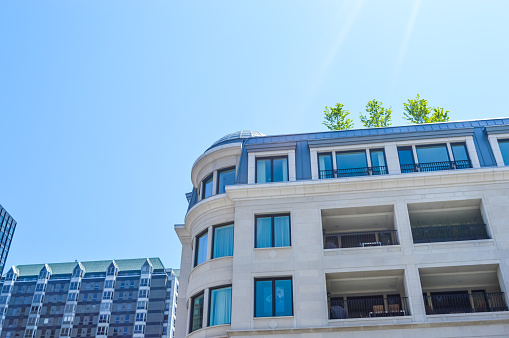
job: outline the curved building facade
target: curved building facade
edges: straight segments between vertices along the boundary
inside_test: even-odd
[[[197,159],[191,170],[192,192],[188,194],[189,205],[184,224],[174,226],[182,244],[182,255],[176,329],[176,337],[280,336],[285,337],[391,337],[396,335],[421,337],[508,336],[509,316],[507,294],[509,267],[505,258],[509,253],[507,206],[509,202],[509,119],[495,119],[303,134],[269,136],[247,131],[232,133],[218,140]]]

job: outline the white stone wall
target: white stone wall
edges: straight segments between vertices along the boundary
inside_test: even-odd
[[[506,291],[509,280],[509,167],[496,167],[367,177],[228,186],[226,196],[203,201],[192,208],[186,218],[185,229],[177,229],[183,245],[176,337],[264,336],[299,337],[461,337],[476,336],[509,337],[509,312],[478,313],[426,316],[418,268],[491,264],[499,265],[500,290]],[[405,273],[405,290],[410,303],[411,316],[399,317],[335,320],[328,320],[326,274],[336,272],[359,271],[382,271],[403,269]],[[482,211],[493,239],[473,241],[419,244],[413,245],[407,203],[431,202],[468,199],[482,199]],[[393,246],[323,250],[321,209],[370,206],[394,205],[395,226],[400,244]],[[188,335],[189,297],[204,289],[232,283],[232,324],[200,329]],[[265,318],[254,318],[254,277],[292,276],[294,316]],[[207,227],[230,221],[235,223],[234,257],[211,260],[193,268],[192,238]],[[291,247],[254,249],[254,230],[255,214],[284,213],[291,214]],[[205,310],[209,299],[205,299]]]

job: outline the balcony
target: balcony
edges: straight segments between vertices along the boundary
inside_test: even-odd
[[[331,298],[330,303],[330,319],[366,318],[381,317],[386,317],[405,316],[410,314],[407,297],[401,297],[398,295],[384,297],[380,295],[381,296],[355,297],[350,297],[346,300],[339,298]]]
[[[340,233],[325,235],[324,249],[348,248],[359,247],[381,246],[396,245],[398,244],[395,230],[388,231],[380,231],[362,232]]]
[[[502,292],[487,293],[481,290],[468,293],[467,291],[451,293],[448,292],[431,294],[431,296],[424,296],[424,301],[427,315],[463,313],[485,312],[508,311],[504,293]]]
[[[427,315],[440,315],[449,314],[490,312],[508,311],[505,294],[501,292],[499,276],[500,274],[498,264],[483,264],[481,265],[454,266],[425,268],[420,268],[419,272],[423,295],[424,304]]]
[[[397,233],[394,227],[394,217],[393,206],[371,206],[369,207],[361,207],[330,209],[326,209],[322,210],[322,225],[324,245],[324,249],[360,248],[365,247],[398,245]]]
[[[484,224],[481,200],[477,199],[475,200],[452,201],[438,202],[408,204],[408,208],[410,219],[413,240],[415,244],[426,243],[478,240],[482,240],[490,238],[486,224]]]
[[[369,318],[384,317],[397,317],[410,315],[409,303],[407,297],[403,295],[405,291],[404,280],[404,274],[403,270],[382,270],[380,271],[364,271],[329,273],[326,274],[326,280],[328,295],[329,315],[329,319]]]
[[[421,172],[425,172],[445,170],[464,169],[472,168],[471,160],[459,160],[457,161],[447,161],[435,162],[423,163],[405,164],[401,164],[400,167],[402,173]]]
[[[366,167],[346,169],[324,170],[319,171],[319,179],[336,178],[354,177],[363,176],[380,175],[384,175],[388,174],[387,166],[376,166],[374,167]]]

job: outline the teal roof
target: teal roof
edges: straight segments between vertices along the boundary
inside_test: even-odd
[[[141,270],[142,265],[146,262],[146,258],[141,258],[137,259],[115,259],[119,269],[119,272]],[[88,274],[101,273],[105,273],[112,260],[105,260],[103,261],[89,261],[81,262],[85,270],[85,276]],[[65,263],[47,263],[51,268],[53,275],[63,275],[72,274],[73,270],[76,266],[78,262],[67,262]],[[19,277],[37,276],[44,265],[44,263],[40,264],[22,265],[16,266],[19,270]],[[149,259],[153,266],[154,270],[165,269],[164,266],[159,258],[149,258]]]

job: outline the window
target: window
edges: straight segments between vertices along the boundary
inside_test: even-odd
[[[192,332],[198,329],[202,328],[203,320],[203,314],[204,296],[203,292],[196,296],[191,299],[191,309],[190,328],[189,332]]]
[[[413,154],[412,149],[411,147],[398,147],[398,153],[400,164],[402,174],[403,173],[414,172],[415,170]]]
[[[145,329],[145,325],[135,325],[134,329],[134,333],[136,334],[140,334],[144,333]]]
[[[97,329],[97,335],[106,335],[107,333],[107,327],[103,326],[99,326]]]
[[[218,171],[218,177],[217,194],[221,194],[225,193],[225,188],[227,185],[231,185],[235,184],[235,167],[231,168],[229,168],[221,170]]]
[[[210,301],[209,322],[209,326],[228,324],[231,322],[231,304],[232,290],[231,286],[213,289],[210,290]]]
[[[124,323],[129,323],[130,319],[130,315],[126,315],[124,321]]]
[[[143,278],[141,279],[140,280],[140,285],[138,286],[142,287],[146,287],[149,286],[149,279],[147,278]]]
[[[148,298],[148,290],[139,290],[139,293],[138,298]]]
[[[278,215],[256,216],[256,239],[255,248],[280,247],[291,246],[290,235],[290,218],[289,214],[284,214],[282,215]]]
[[[73,293],[69,293],[68,296],[67,300],[70,301],[76,301],[77,295],[77,293],[71,292]]]
[[[146,310],[147,308],[147,301],[138,301],[137,304],[137,309]]]
[[[71,282],[70,285],[70,290],[78,290],[79,288],[79,283],[77,282]]]
[[[509,139],[506,139],[502,140],[498,140],[499,147],[501,152],[504,163],[506,166],[509,165]]]
[[[366,153],[365,149],[361,151],[337,152],[336,155],[336,163],[338,171],[338,177],[344,177],[361,176],[368,175],[367,166],[368,168],[367,162]]]
[[[208,198],[208,197],[212,196],[213,190],[213,174],[210,174],[208,177],[203,180],[202,185],[202,199]]]
[[[112,298],[112,292],[110,291],[105,291],[103,294],[103,298],[101,299],[106,300],[111,300]]]
[[[293,316],[292,286],[292,280],[289,276],[284,278],[255,279],[255,317]]]
[[[44,283],[39,283],[35,285],[37,286],[36,287],[35,291],[37,292],[41,292],[45,290],[45,288],[46,284]]]
[[[106,302],[108,303],[101,303],[100,310],[103,311],[111,311],[111,307],[112,303],[110,302]]]
[[[136,313],[135,321],[145,321],[146,319],[146,313]]]
[[[109,321],[109,315],[105,314],[100,314],[99,317],[99,323],[108,323]]]
[[[424,164],[436,162],[449,162],[450,160],[449,155],[446,144],[440,144],[438,145],[434,145],[416,146],[416,151],[419,164]]]
[[[382,175],[387,174],[386,163],[385,158],[385,154],[383,149],[372,149],[374,150],[369,150],[371,162],[372,172],[373,175]]]
[[[214,242],[213,247],[213,253],[212,258],[216,258],[228,256],[233,256],[234,229],[233,224],[229,224],[231,225],[218,226],[214,228],[214,233],[213,238]]]
[[[279,182],[288,181],[288,161],[287,157],[275,157],[271,158],[262,158],[256,159],[256,183]]]
[[[120,284],[120,289],[124,289],[125,285],[124,281],[123,283],[122,281]]]
[[[206,261],[207,257],[207,252],[208,234],[207,230],[203,232],[203,233],[196,237],[195,259],[195,263],[194,265],[196,266]]]
[[[105,281],[104,289],[105,288],[114,288],[114,281],[112,280],[109,280]]]
[[[318,155],[319,179],[330,178],[334,178],[333,164],[332,159],[332,153],[319,153]]]

